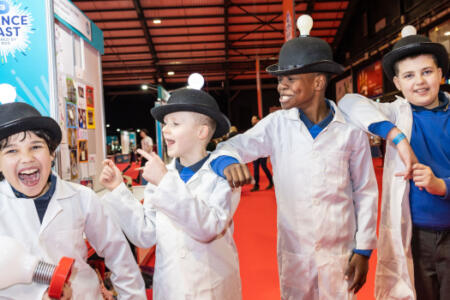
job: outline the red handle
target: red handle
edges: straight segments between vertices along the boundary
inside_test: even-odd
[[[66,257],[62,257],[58,265],[55,270],[51,280],[48,292],[49,297],[59,299],[61,298],[64,285],[70,277],[71,271],[72,266],[74,262],[74,259]]]

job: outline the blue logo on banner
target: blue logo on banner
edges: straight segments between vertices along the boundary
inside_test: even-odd
[[[0,1],[0,14],[5,14],[9,12],[9,4],[5,1]]]

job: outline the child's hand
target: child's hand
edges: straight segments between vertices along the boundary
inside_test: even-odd
[[[137,149],[138,153],[142,156],[148,160],[145,165],[142,175],[145,180],[157,186],[168,171],[164,163],[161,159],[157,154],[153,152],[149,153],[141,149]]]
[[[413,180],[416,186],[421,190],[425,188],[427,192],[434,195],[443,196],[446,194],[446,186],[445,181],[435,176],[431,168],[425,165],[419,163],[413,164]]]
[[[123,182],[123,180],[121,172],[117,167],[111,160],[107,159],[103,161],[103,166],[104,166],[99,178],[100,183],[106,188],[111,191],[113,190]]]
[[[369,266],[368,265],[369,258],[360,254],[354,253],[351,259],[345,272],[345,279],[347,280],[353,278],[352,282],[348,290],[352,291],[356,294],[363,286],[365,284]]]
[[[242,186],[246,184],[250,184],[251,183],[253,178],[252,177],[246,165],[247,164],[240,164],[234,163],[236,164],[231,164],[224,169],[224,174],[231,188],[237,188]]]
[[[419,162],[413,150],[410,145],[410,144],[406,138],[402,139],[396,146],[397,150],[402,161],[405,165],[405,171],[396,173],[395,176],[402,176],[405,180],[412,179],[413,168],[412,170],[412,165]],[[394,127],[388,134],[387,139],[392,142],[395,137],[402,132],[398,128]]]
[[[62,295],[61,296],[60,300],[68,300],[72,299],[72,289],[70,283],[71,282],[66,282],[63,287]],[[43,296],[42,300],[50,300],[54,298],[50,298],[48,294],[48,292],[47,290]]]

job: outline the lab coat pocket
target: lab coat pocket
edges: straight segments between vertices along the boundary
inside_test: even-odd
[[[348,291],[349,281],[345,279],[345,271],[347,267],[349,262],[350,254],[346,254],[344,255],[335,255],[321,258],[318,267],[318,283],[320,292],[323,297],[320,299],[352,299],[353,297]]]
[[[312,282],[310,276],[310,267],[311,257],[290,252],[284,251],[280,251],[281,256],[280,271],[280,278],[282,289],[283,291],[283,287],[287,287],[294,288],[300,290],[305,293],[311,288],[310,285]]]

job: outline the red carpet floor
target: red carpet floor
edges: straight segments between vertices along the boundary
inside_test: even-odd
[[[280,299],[279,282],[277,269],[276,248],[276,206],[274,190],[263,190],[255,192],[250,192],[252,185],[243,187],[241,201],[234,218],[235,226],[235,233],[234,235],[239,254],[243,296],[243,300],[275,300]],[[370,300],[374,299],[374,276],[376,264],[376,250],[370,260],[370,267],[366,285],[358,292],[358,300]],[[374,159],[375,170],[381,195],[382,163],[380,159]],[[269,184],[265,175],[260,169],[260,187],[263,189]],[[136,164],[128,170],[125,174],[133,178],[137,178]],[[122,171],[128,164],[120,164],[119,167]]]

